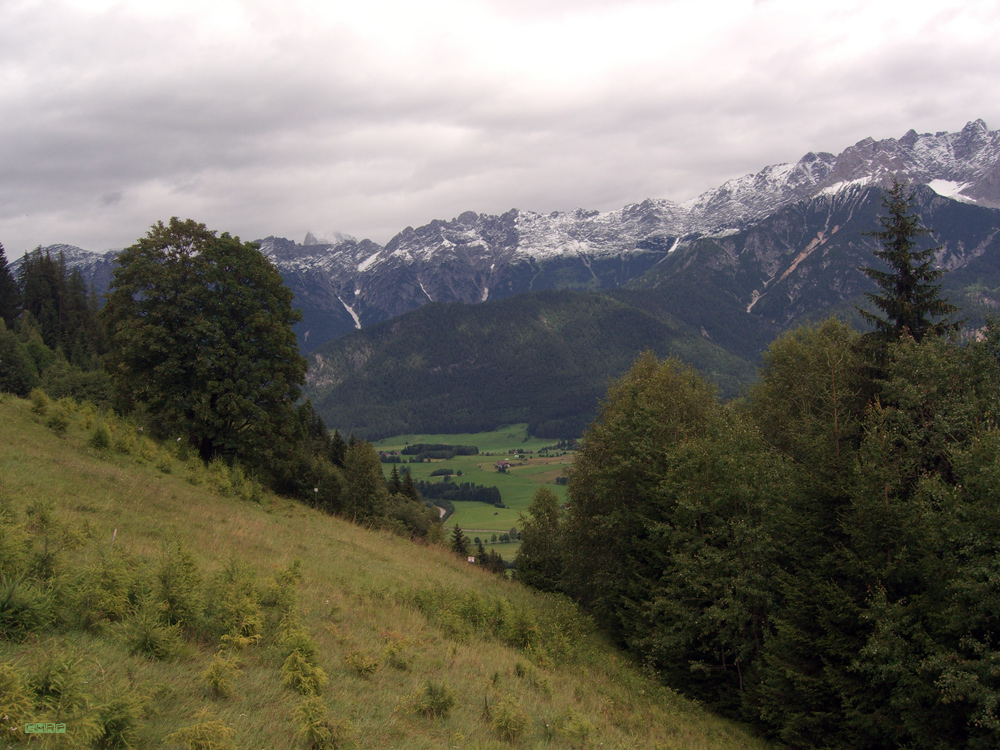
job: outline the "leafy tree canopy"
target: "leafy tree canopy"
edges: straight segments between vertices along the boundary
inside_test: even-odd
[[[293,294],[283,285],[280,275],[255,246],[224,233],[220,235],[191,220],[171,219],[168,225],[158,222],[147,235],[121,253],[102,314],[112,345],[106,364],[121,394],[156,418],[161,435],[183,435],[205,460],[217,456],[237,457],[254,465],[265,461],[293,424],[293,409],[306,368],[291,327],[302,315],[291,307]]]

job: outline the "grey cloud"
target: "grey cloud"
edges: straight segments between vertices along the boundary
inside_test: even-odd
[[[498,69],[484,72],[451,55],[455,49],[414,44],[414,59],[398,63],[398,52],[371,45],[335,24],[316,37],[283,20],[274,31],[244,38],[209,40],[182,19],[165,19],[154,25],[118,9],[102,16],[60,16],[37,4],[19,12],[0,11],[0,143],[0,237],[11,256],[40,243],[63,241],[96,249],[129,244],[157,220],[181,214],[252,239],[274,233],[301,238],[307,230],[327,227],[383,242],[401,228],[469,210],[499,212],[515,207],[532,210],[610,209],[649,197],[689,198],[728,179],[815,150],[838,151],[867,136],[898,137],[911,127],[921,130],[957,129],[977,116],[1000,127],[1000,110],[991,76],[1000,61],[994,44],[968,48],[930,37],[890,39],[865,56],[829,56],[811,37],[758,28],[721,33],[711,46],[681,58],[607,71],[567,86]],[[570,2],[554,2],[544,8],[548,18],[579,12]],[[504,12],[530,22],[530,8],[511,6]],[[592,2],[586,11],[614,9],[613,3]]]

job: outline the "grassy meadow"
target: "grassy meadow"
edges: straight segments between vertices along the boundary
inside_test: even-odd
[[[510,531],[512,527],[520,527],[519,515],[526,512],[533,494],[540,485],[546,485],[561,499],[565,499],[566,487],[555,482],[573,462],[573,452],[553,451],[546,458],[537,455],[541,449],[552,446],[556,440],[528,437],[526,423],[501,428],[492,432],[458,434],[406,435],[387,438],[374,444],[379,451],[401,450],[409,445],[420,444],[476,445],[480,454],[420,463],[382,464],[387,478],[393,467],[409,469],[415,480],[439,482],[443,477],[431,477],[432,472],[446,467],[463,473],[448,481],[498,487],[506,508],[499,508],[480,502],[454,502],[455,513],[446,520],[446,527],[450,528],[457,524],[472,538],[481,537],[487,549],[494,549],[510,561],[515,555],[520,542],[490,544],[491,535]],[[500,460],[507,460],[512,464],[507,473],[498,472],[494,465]],[[533,451],[514,459],[510,450]]]
[[[26,722],[63,722],[66,734],[35,735],[24,745],[41,747],[238,748],[764,748],[767,744],[658,685],[598,635],[568,601],[540,594],[469,566],[445,550],[362,528],[262,491],[246,478],[180,455],[174,445],[155,445],[126,423],[65,401],[35,411],[31,402],[7,396],[0,403],[0,708],[2,744],[18,745]],[[183,614],[176,625],[166,625],[171,615]]]

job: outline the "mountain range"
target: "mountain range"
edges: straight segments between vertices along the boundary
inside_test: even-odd
[[[414,341],[413,327],[430,322],[412,312],[431,303],[464,303],[433,314],[437,352],[466,350],[457,342],[477,334],[470,320],[495,313],[525,329],[529,306],[490,304],[525,294],[554,290],[610,294],[620,308],[652,318],[673,332],[670,341],[654,336],[646,345],[663,352],[711,347],[692,358],[713,362],[725,393],[745,370],[736,360],[752,365],[773,336],[797,322],[838,310],[849,318],[871,284],[857,268],[871,264],[872,237],[881,205],[881,190],[895,175],[910,181],[921,222],[932,228],[938,266],[947,269],[946,286],[954,300],[981,313],[996,306],[1000,274],[1000,134],[977,119],[956,133],[919,134],[911,130],[899,139],[863,140],[839,154],[809,153],[793,164],[775,165],[726,183],[684,203],[652,198],[609,212],[582,210],[544,214],[513,209],[499,216],[470,212],[401,231],[384,245],[339,235],[324,241],[309,233],[302,244],[274,236],[260,240],[260,247],[281,272],[305,317],[296,328],[302,350],[310,354],[309,390],[327,421],[366,434],[382,433],[400,382],[410,380],[425,392],[434,386],[422,376],[386,383],[382,417],[359,421],[360,409],[337,410],[361,391],[370,405],[379,400],[378,378],[364,369],[386,361],[375,350],[402,350],[389,333]],[[591,383],[579,393],[582,417],[592,413],[606,379],[629,364],[620,357],[595,356],[594,351],[623,336],[591,321],[592,342],[563,356],[606,364],[592,369]],[[406,355],[419,368],[449,375],[438,388],[464,391],[488,386],[482,368],[485,356],[467,353],[464,361],[442,361]],[[115,253],[98,255],[67,246],[54,246],[101,291],[109,281]],[[559,299],[578,313],[582,306],[567,293],[547,299],[548,318],[560,317],[567,332],[574,328],[571,316],[554,314]],[[432,428],[434,419],[408,420],[401,412],[392,420],[394,427]],[[533,417],[529,411],[515,409],[508,393],[503,417]],[[522,336],[521,357],[541,357]],[[488,304],[473,316],[468,305]]]

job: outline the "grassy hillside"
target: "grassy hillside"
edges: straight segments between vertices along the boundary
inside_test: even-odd
[[[763,742],[653,683],[597,635],[569,604],[475,570],[442,549],[421,547],[388,534],[369,532],[289,501],[264,494],[238,475],[208,469],[144,438],[127,425],[69,404],[53,405],[39,415],[28,401],[6,397],[0,404],[0,691],[3,740],[15,739],[26,721],[64,722],[66,735],[38,735],[51,747],[98,746],[98,736],[127,738],[133,747],[195,748],[195,734],[230,735],[224,747],[281,749],[308,746],[302,728],[339,738],[338,747],[377,748],[507,747],[764,748]],[[285,677],[317,676],[317,667],[328,676],[315,699],[282,684]],[[173,629],[163,622],[196,601]],[[160,596],[167,590],[186,592],[179,603]],[[107,425],[110,446],[93,437]]]

